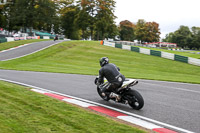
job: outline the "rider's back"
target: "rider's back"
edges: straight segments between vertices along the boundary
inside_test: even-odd
[[[119,69],[116,67],[117,66],[111,63],[110,63],[105,65],[100,69],[100,73],[105,76],[105,77],[108,81],[109,82],[111,83],[116,82],[118,81],[116,77],[119,75],[120,75]]]

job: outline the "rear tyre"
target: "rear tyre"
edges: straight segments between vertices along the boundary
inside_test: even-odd
[[[103,96],[102,93],[101,89],[98,87],[97,86],[97,91],[99,95],[103,100],[107,101],[111,100],[110,99],[108,95]]]
[[[135,90],[131,90],[131,88],[126,94],[127,99],[128,97],[128,104],[134,109],[139,110],[144,106],[144,102],[143,98],[139,92]]]

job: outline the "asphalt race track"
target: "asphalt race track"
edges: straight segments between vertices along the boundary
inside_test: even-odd
[[[110,101],[108,102],[104,101],[98,96],[94,82],[95,76],[82,75],[68,74],[56,73],[34,72],[24,71],[4,70],[0,70],[0,78],[19,82],[50,90],[61,93],[81,98],[106,105],[112,107],[148,118],[155,120],[194,132],[200,133],[200,84],[191,84],[171,82],[158,81],[148,80],[139,80],[139,84],[133,88],[140,92],[144,99],[145,104],[142,110],[138,111],[134,110],[127,105],[120,104]],[[46,41],[44,42],[39,42],[26,45],[16,48],[0,52],[0,61],[7,60],[24,56],[41,50],[56,44],[63,41]]]
[[[200,131],[200,84],[188,84],[182,83],[168,82],[148,80],[139,80],[139,84],[134,87],[134,89],[138,90],[142,95],[144,97],[145,103],[144,107],[139,111],[134,110],[127,105],[117,104],[111,101],[109,102],[103,101],[98,95],[94,84],[94,80],[95,76],[82,75],[68,74],[56,73],[34,72],[24,71],[4,70],[0,70],[0,78],[19,82],[39,87],[50,90],[69,95],[81,98],[110,106],[119,109],[132,113],[172,125],[181,128],[191,131],[199,133]]]
[[[51,46],[63,41],[60,40],[56,41],[54,41],[50,40],[52,41],[47,41],[37,42],[26,45],[25,45],[21,47],[16,48],[4,51],[5,52],[0,52],[0,61],[9,60],[14,58],[18,58],[29,54],[32,53],[36,52]]]

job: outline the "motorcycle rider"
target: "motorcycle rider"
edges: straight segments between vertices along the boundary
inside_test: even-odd
[[[108,57],[102,57],[99,62],[100,62],[101,69],[99,71],[99,78],[97,82],[98,87],[101,89],[102,93],[103,96],[107,95],[105,93],[106,90],[110,90],[111,91],[116,92],[118,88],[120,88],[122,86],[123,82],[125,79],[124,75],[123,75],[119,72],[120,70],[115,64],[109,63],[109,61]],[[104,83],[104,77],[108,80],[109,84],[105,86],[101,86],[102,83]],[[117,97],[116,96],[116,100],[118,100],[121,98]]]

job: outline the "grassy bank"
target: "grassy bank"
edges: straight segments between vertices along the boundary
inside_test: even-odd
[[[106,56],[110,58],[110,62],[114,63],[120,67],[121,71],[125,76],[130,78],[149,79],[170,81],[174,81],[196,83],[200,83],[200,67],[176,61],[166,59],[154,56],[146,55],[135,52],[99,45],[99,42],[87,41],[67,41],[54,46],[34,54],[21,58],[4,62],[0,62],[0,69],[13,69],[20,70],[39,71],[54,72],[67,73],[84,74],[93,75],[97,75],[100,68],[99,63],[99,58]]]
[[[25,44],[37,42],[43,41],[47,41],[44,39],[35,39],[31,40],[24,40],[14,41],[10,42],[0,43],[0,51],[15,47]]]
[[[53,132],[58,133],[65,133],[63,132],[72,133],[79,133],[77,132],[86,133],[108,133],[112,132],[117,133],[144,133],[144,131],[139,130],[130,126],[125,125],[108,118],[101,116],[84,109],[76,107],[71,105],[43,95],[31,91],[27,88],[17,85],[11,84],[6,82],[0,81],[0,132],[3,133],[25,133],[23,132],[30,133],[49,133]]]

